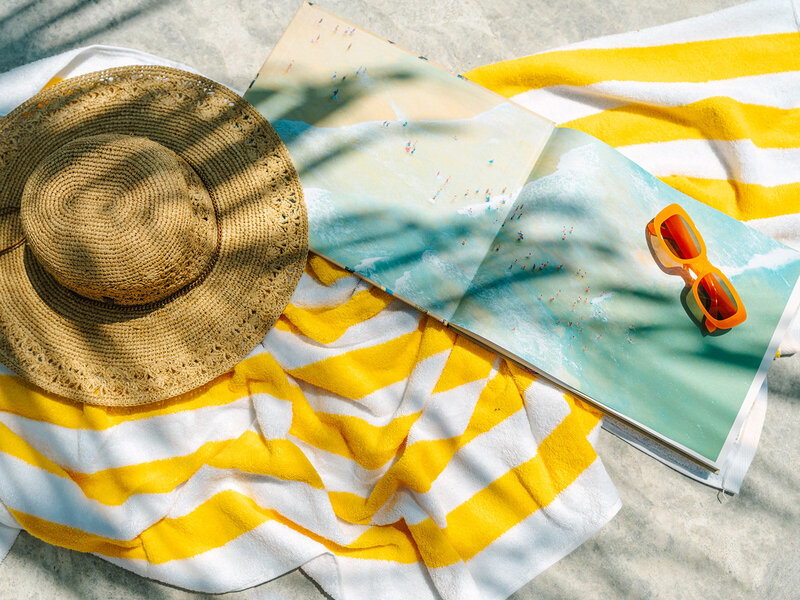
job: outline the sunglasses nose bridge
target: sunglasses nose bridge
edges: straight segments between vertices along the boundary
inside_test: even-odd
[[[692,260],[685,265],[695,276],[695,286],[707,274],[714,271],[715,269],[707,257],[703,254]]]

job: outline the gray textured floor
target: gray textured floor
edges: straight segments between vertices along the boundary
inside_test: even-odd
[[[625,504],[619,515],[594,538],[516,593],[516,600],[578,598],[800,598],[800,522],[798,457],[800,453],[800,357],[779,360],[770,372],[770,405],[758,452],[739,496],[729,498],[680,476],[609,435],[602,434],[599,451]],[[233,87],[244,87],[251,80],[298,5],[300,0],[254,1],[188,0],[166,3],[150,0],[1,0],[0,5],[0,71],[68,49],[94,43],[133,47],[186,63]],[[582,0],[561,4],[532,0],[445,0],[367,1],[320,0],[322,6],[456,71],[584,39],[656,25],[738,4],[737,0]],[[53,547],[22,534],[0,568],[0,598],[118,599],[149,598],[191,599],[204,597],[142,579],[94,557]],[[296,571],[253,590],[220,596],[226,599],[323,598],[304,574]]]

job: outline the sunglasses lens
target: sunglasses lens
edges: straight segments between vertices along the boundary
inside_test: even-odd
[[[662,222],[660,230],[661,237],[669,250],[676,257],[683,260],[696,258],[700,253],[700,244],[693,229],[681,215],[673,215]]]
[[[702,305],[709,315],[718,320],[724,320],[731,317],[738,312],[738,307],[736,301],[727,281],[714,273],[709,273],[700,280],[698,287],[698,295]]]

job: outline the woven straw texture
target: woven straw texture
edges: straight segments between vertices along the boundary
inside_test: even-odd
[[[103,405],[136,405],[165,399],[206,384],[244,358],[262,339],[280,315],[303,272],[308,244],[307,217],[301,186],[285,146],[262,116],[235,93],[203,77],[164,67],[122,67],[67,80],[44,90],[0,120],[0,361],[36,385],[74,400]]]

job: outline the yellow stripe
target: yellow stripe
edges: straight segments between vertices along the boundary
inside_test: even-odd
[[[282,439],[266,439],[254,432],[245,432],[235,443],[230,444],[212,458],[208,464],[219,469],[234,469],[248,473],[267,475],[288,481],[302,482],[316,489],[323,489],[323,483],[319,475],[304,453],[292,442]]]
[[[295,332],[299,333],[322,344],[329,344],[337,340],[351,327],[374,317],[395,300],[384,292],[374,287],[355,293],[343,304],[334,307],[302,308],[297,307],[290,303],[284,310],[281,321],[285,319],[291,322]]]
[[[516,385],[521,398],[524,398],[525,393],[532,383],[538,378],[534,373],[510,361],[503,359]],[[601,414],[598,410],[598,414]]]
[[[439,378],[433,391],[434,394],[444,392],[474,381],[479,381],[489,376],[495,358],[495,354],[471,342],[466,337],[461,337],[451,351],[446,364]]]
[[[402,444],[410,428],[420,413],[415,413],[398,417],[383,426],[375,426],[360,418],[345,415],[327,414],[314,411],[299,387],[290,385],[284,371],[275,363],[275,380],[270,382],[258,381],[253,377],[249,385],[251,393],[267,393],[273,397],[285,400],[292,404],[292,422],[289,433],[303,441],[318,448],[353,460],[363,467],[369,469],[375,469],[386,463]],[[440,338],[440,342],[447,342],[447,338]],[[429,349],[433,350],[434,346],[428,344]],[[275,361],[269,357],[264,360]]]
[[[765,186],[728,180],[709,179],[681,176],[665,176],[658,178],[683,193],[707,204],[737,219],[747,220],[773,217],[800,212],[800,182],[773,186]]]
[[[409,526],[409,530],[420,552],[422,562],[429,568],[446,567],[463,561],[457,550],[442,529],[431,519],[427,518],[421,522]],[[482,521],[477,521],[469,525],[473,528],[478,524],[482,525]],[[484,520],[492,520],[492,515],[485,515]]]
[[[376,469],[387,463],[402,447],[410,429],[419,417],[419,412],[396,417],[384,426],[375,426],[358,417],[317,412],[311,406],[299,390],[288,397],[292,403],[293,417],[290,433],[302,441],[322,450],[350,459],[366,469]],[[454,332],[432,318],[425,318],[420,324],[422,332],[417,343],[416,332],[405,352],[394,347],[386,351],[383,360],[391,361],[397,353],[410,362],[399,367],[413,369],[422,360],[451,349],[457,337]],[[356,355],[356,360],[365,362],[368,369],[370,364],[369,353],[356,350],[339,357],[340,361],[333,361],[334,367],[328,358],[328,365],[313,371],[305,368],[292,373],[296,378],[318,385],[312,376],[318,373],[321,377],[342,371],[345,383],[334,381],[330,384],[338,386],[337,393],[342,394],[341,390],[348,383],[348,359]],[[381,387],[409,377],[405,372],[398,375],[393,371],[382,376],[373,373],[373,385]],[[348,394],[358,395],[364,392],[358,391],[349,390]],[[375,348],[365,349],[372,352]],[[357,399],[343,394],[353,400]]]
[[[310,252],[308,256],[305,272],[327,287],[338,281],[338,280],[351,275],[345,270],[335,265],[321,256]]]
[[[330,357],[312,364],[287,371],[294,377],[350,399],[360,399],[379,389],[408,378],[417,363],[417,353],[422,335],[423,320],[415,331],[374,346],[352,350],[344,354]]]
[[[269,511],[258,510],[252,499],[232,491],[218,493],[186,516],[169,519],[163,519],[145,530],[133,540],[116,540],[93,534],[88,534],[78,529],[55,523],[11,509],[12,513],[25,530],[46,542],[83,552],[92,552],[115,558],[142,560],[155,564],[160,564],[171,560],[187,558],[221,546],[261,524],[269,518]]]
[[[52,400],[32,389],[32,395],[42,403],[37,413],[35,402],[13,404],[24,417],[36,417],[66,427],[101,430],[134,418],[142,418],[230,402],[250,394],[264,393],[293,404],[292,434],[314,446],[349,458],[369,469],[377,468],[392,458],[406,436],[418,413],[397,418],[381,428],[354,417],[315,413],[297,386],[290,385],[283,370],[268,354],[262,354],[241,363],[202,398],[192,402],[178,403],[157,409],[135,410],[129,415],[113,414],[120,409],[85,406],[83,412],[72,404]],[[191,455],[111,470],[93,477],[72,473],[89,496],[111,504],[123,502],[135,489],[139,493],[169,491],[184,477],[189,477],[205,459],[219,452],[224,443],[209,443]],[[450,348],[454,335],[437,323],[431,321],[424,334],[415,333],[417,341],[412,340],[409,367],[413,367],[416,361]],[[19,394],[13,385],[0,387],[0,399],[9,400]],[[155,476],[147,477],[148,470],[164,475],[160,483]],[[24,382],[12,376],[10,383],[25,387]],[[127,480],[126,489],[113,489],[122,480]],[[388,353],[389,360],[397,350]],[[41,460],[28,461],[37,465]],[[398,380],[408,377],[405,373]]]
[[[451,565],[455,556],[463,560],[471,559],[507,531],[538,510],[548,505],[582,473],[596,458],[596,453],[586,437],[599,421],[595,415],[584,410],[567,396],[572,411],[539,446],[536,456],[522,465],[507,472],[448,514],[446,527],[436,545],[425,548],[430,554],[423,553],[423,559],[428,568]],[[410,526],[410,531],[418,537],[431,534],[431,525],[428,519],[419,524]]]
[[[579,130],[598,138],[615,147],[629,145],[687,139],[732,140],[750,139],[755,145],[764,148],[791,148],[800,147],[800,109],[785,109],[742,103],[727,97],[716,97],[681,106],[668,107],[639,104],[631,104],[611,109],[562,124],[562,126]]]
[[[230,371],[194,391],[168,400],[135,407],[108,407],[88,405],[49,395],[17,376],[0,375],[0,410],[34,420],[48,422],[65,428],[78,429],[103,430],[130,421],[229,404],[251,393],[268,393],[276,397],[285,399],[289,385],[284,371],[270,355],[263,353],[243,361]]]
[[[447,327],[432,317],[426,317],[424,320],[424,327],[419,349],[418,362],[447,350],[450,350],[456,342],[458,336],[455,331]]]
[[[196,451],[188,455],[109,469],[89,474],[65,471],[47,459],[5,427],[0,436],[0,450],[62,476],[70,476],[87,496],[109,505],[120,505],[133,494],[169,492],[182,482],[188,480],[204,463],[221,469],[234,468],[250,472],[270,475],[288,480],[303,481],[319,489],[322,485],[318,475],[303,453],[287,440],[266,440],[252,432],[246,432],[236,440],[206,443]],[[260,389],[293,403],[293,421],[290,433],[309,444],[355,461],[364,468],[373,469],[380,467],[401,451],[411,427],[420,413],[399,417],[380,428],[355,417],[315,413],[297,387]],[[465,433],[456,440],[440,440],[419,443],[406,450],[404,462],[399,463],[396,475],[403,477],[404,464],[424,463],[423,470],[410,475],[415,481],[415,489],[426,490],[452,457],[453,453],[476,435],[488,430],[521,407],[521,398],[510,389],[514,384],[503,366],[503,376],[498,376],[484,389]],[[372,497],[368,508],[365,499],[358,499],[360,516],[352,517],[363,523],[391,494],[395,486],[390,477],[383,485],[384,498]]]
[[[468,79],[508,97],[533,89],[557,85],[583,86],[602,81],[619,80],[651,82],[702,82],[769,73],[800,70],[800,54],[797,50],[797,33],[780,33],[634,48],[580,49],[548,52],[478,68],[465,74]]]

